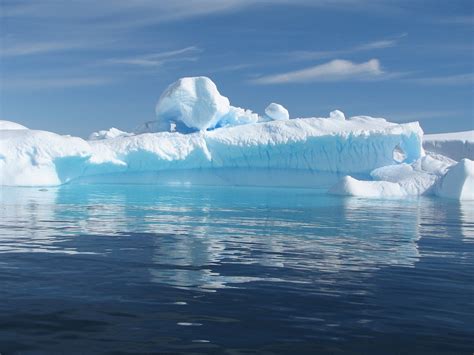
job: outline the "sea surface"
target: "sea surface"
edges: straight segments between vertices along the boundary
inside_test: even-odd
[[[72,185],[59,188],[0,188],[0,354],[73,353],[182,353],[249,354],[255,353],[320,354],[472,354],[474,350],[474,204],[433,198],[390,200],[347,198],[327,195],[318,190],[273,188],[121,185]]]

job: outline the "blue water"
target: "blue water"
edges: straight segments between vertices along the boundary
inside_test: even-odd
[[[0,188],[0,353],[177,353],[181,352],[243,354],[254,353],[471,354],[474,350],[474,205],[441,199],[373,200],[327,196],[316,190],[297,189],[177,186],[171,187],[95,185],[44,189],[32,188]]]

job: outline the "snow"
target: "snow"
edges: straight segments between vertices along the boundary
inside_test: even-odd
[[[444,155],[459,162],[463,157],[474,161],[474,130],[469,131],[437,134],[425,135],[423,144],[425,149],[428,151]]]
[[[132,133],[125,132],[113,127],[107,130],[102,130],[97,132],[93,132],[89,137],[89,140],[97,140],[108,139],[132,135]]]
[[[330,114],[329,118],[332,119],[336,120],[340,120],[342,121],[346,119],[345,116],[345,115],[342,111],[338,110],[333,110],[335,111],[330,112]]]
[[[270,103],[265,110],[265,115],[272,120],[288,120],[289,118],[289,113],[287,109],[283,106],[279,104],[275,103]]]
[[[23,130],[28,128],[20,124],[13,122],[4,120],[0,120],[0,131],[3,130]]]

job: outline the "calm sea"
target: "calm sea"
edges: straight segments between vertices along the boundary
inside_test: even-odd
[[[73,185],[60,188],[0,188],[0,350],[1,354],[70,353],[206,353],[247,354],[251,353],[326,354],[472,354],[474,350],[474,204],[440,199],[382,200],[328,196],[317,190],[275,188],[113,185]]]

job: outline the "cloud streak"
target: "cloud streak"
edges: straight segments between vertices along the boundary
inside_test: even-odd
[[[140,56],[123,58],[115,58],[109,59],[104,62],[107,64],[111,64],[124,65],[144,67],[152,67],[156,68],[161,66],[168,62],[185,61],[194,61],[198,59],[197,55],[203,52],[203,50],[195,46],[190,46],[181,49],[156,53],[149,54]]]
[[[397,36],[374,41],[365,43],[344,49],[337,50],[315,51],[293,51],[287,54],[291,60],[299,61],[310,60],[314,60],[326,58],[335,57],[366,51],[377,50],[394,47],[399,43],[400,39],[408,35],[404,33]]]
[[[299,70],[282,73],[260,77],[252,80],[251,83],[261,85],[297,83],[324,82],[352,80],[370,80],[376,78],[380,78],[384,73],[381,68],[379,60],[375,59],[360,63],[356,63],[346,60],[336,59],[324,64],[317,65]]]

